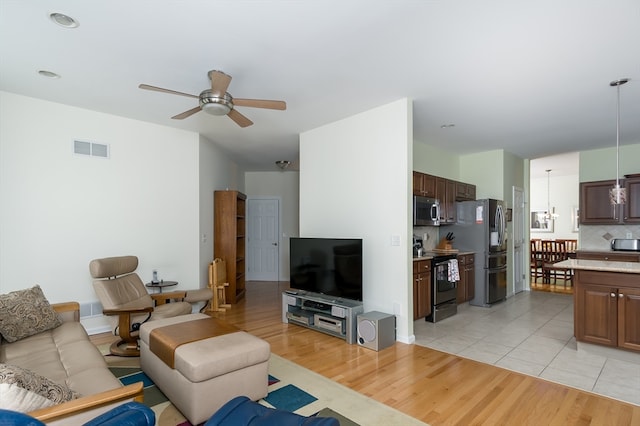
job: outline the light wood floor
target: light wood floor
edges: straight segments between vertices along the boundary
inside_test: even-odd
[[[640,407],[499,368],[419,346],[400,343],[378,352],[346,343],[342,340],[303,327],[281,323],[281,293],[286,287],[287,283],[247,283],[246,297],[228,311],[214,315],[270,342],[272,352],[392,407],[432,425],[524,425],[640,425]],[[91,338],[95,342],[109,340],[110,336],[98,335]]]

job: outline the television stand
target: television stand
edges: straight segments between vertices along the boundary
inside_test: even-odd
[[[284,291],[282,295],[282,322],[299,325],[343,339],[351,345],[357,342],[357,315],[363,313],[363,302],[304,291]]]

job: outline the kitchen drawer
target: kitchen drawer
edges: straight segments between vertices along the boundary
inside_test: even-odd
[[[419,261],[414,261],[413,264],[413,273],[415,274],[420,273],[427,272],[431,271],[431,260],[421,260]]]
[[[474,263],[475,258],[474,254],[465,254],[467,255],[462,255],[457,257],[459,264],[464,265],[473,265]]]
[[[593,260],[609,261],[630,262],[640,262],[640,253],[627,252],[601,251],[588,251],[578,250],[576,253],[576,259]]]

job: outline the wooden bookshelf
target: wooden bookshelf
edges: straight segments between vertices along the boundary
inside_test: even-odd
[[[214,192],[214,257],[225,259],[227,268],[227,279],[230,285],[225,289],[226,302],[234,304],[245,295],[245,261],[246,195],[237,191],[225,190]]]

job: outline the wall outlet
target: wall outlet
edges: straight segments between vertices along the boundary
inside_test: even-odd
[[[632,239],[633,237],[631,232],[627,232],[626,235],[626,239]]]

